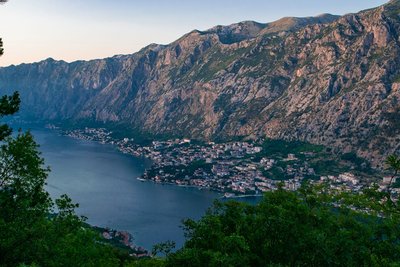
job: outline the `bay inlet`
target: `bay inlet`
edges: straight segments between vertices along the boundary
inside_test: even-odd
[[[31,127],[31,131],[39,145],[45,162],[51,169],[46,188],[53,198],[67,193],[79,206],[77,213],[88,218],[87,222],[93,225],[128,231],[133,235],[135,244],[150,249],[154,244],[170,240],[175,241],[178,249],[183,245],[184,239],[181,221],[186,218],[199,219],[211,205],[213,201],[222,195],[206,190],[143,182],[137,179],[151,163],[146,160],[123,154],[111,145],[106,145],[91,141],[79,140],[64,136],[55,131],[38,127]]]

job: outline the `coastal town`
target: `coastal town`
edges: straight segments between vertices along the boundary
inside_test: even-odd
[[[282,187],[288,190],[297,190],[305,180],[309,180],[313,183],[328,183],[331,188],[353,191],[357,192],[370,185],[371,181],[362,177],[363,173],[357,170],[356,166],[349,164],[337,168],[340,172],[331,173],[327,170],[321,170],[318,160],[322,157],[328,156],[317,146],[304,145],[292,153],[286,153],[283,145],[279,154],[265,146],[266,139],[251,141],[235,141],[223,143],[208,142],[204,143],[187,139],[176,139],[161,141],[154,141],[147,146],[136,144],[134,139],[127,138],[117,139],[112,137],[112,133],[103,128],[86,128],[76,130],[65,131],[64,134],[74,138],[115,145],[121,152],[138,157],[144,157],[151,160],[151,165],[141,177],[136,177],[141,181],[152,181],[156,183],[169,184],[180,186],[193,186],[202,189],[214,190],[223,193],[225,197],[248,196],[256,196],[268,191]],[[384,177],[380,184],[382,190],[389,185],[389,177]],[[360,168],[365,168],[366,163],[362,163]],[[398,194],[397,189],[393,188],[394,193]]]

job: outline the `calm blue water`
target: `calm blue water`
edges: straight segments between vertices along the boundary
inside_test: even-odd
[[[148,162],[118,152],[114,147],[93,142],[78,140],[59,135],[56,131],[33,128],[32,133],[39,144],[47,165],[51,167],[47,188],[53,198],[65,193],[69,195],[74,201],[80,204],[78,214],[88,217],[88,223],[103,227],[109,227],[121,230],[126,230],[133,234],[136,244],[151,249],[152,245],[169,240],[174,240],[179,248],[184,242],[183,232],[180,227],[182,218],[199,219],[214,200],[220,196],[216,193],[204,190],[156,184],[149,182],[140,182],[136,178],[142,174]]]

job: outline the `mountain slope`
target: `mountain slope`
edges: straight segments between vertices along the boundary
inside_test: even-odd
[[[0,69],[0,87],[7,92],[17,89],[21,91],[26,110],[31,115],[45,119],[102,121],[128,124],[132,129],[156,134],[183,135],[188,137],[208,139],[236,136],[268,136],[273,138],[296,139],[322,144],[346,151],[355,150],[361,155],[377,162],[388,153],[400,148],[399,102],[400,92],[400,48],[399,44],[400,24],[400,1],[391,1],[387,5],[338,18],[331,15],[323,15],[313,18],[285,18],[273,23],[263,24],[248,21],[228,26],[218,26],[206,31],[192,31],[169,45],[151,45],[132,55],[120,56],[106,59],[68,63],[49,59],[35,64],[25,64]]]

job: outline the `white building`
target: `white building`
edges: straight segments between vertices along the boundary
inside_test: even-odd
[[[346,173],[348,172],[340,174],[338,178],[340,178],[338,179],[344,182],[349,182],[353,184],[354,185],[355,185],[359,182],[357,178],[351,173]]]

